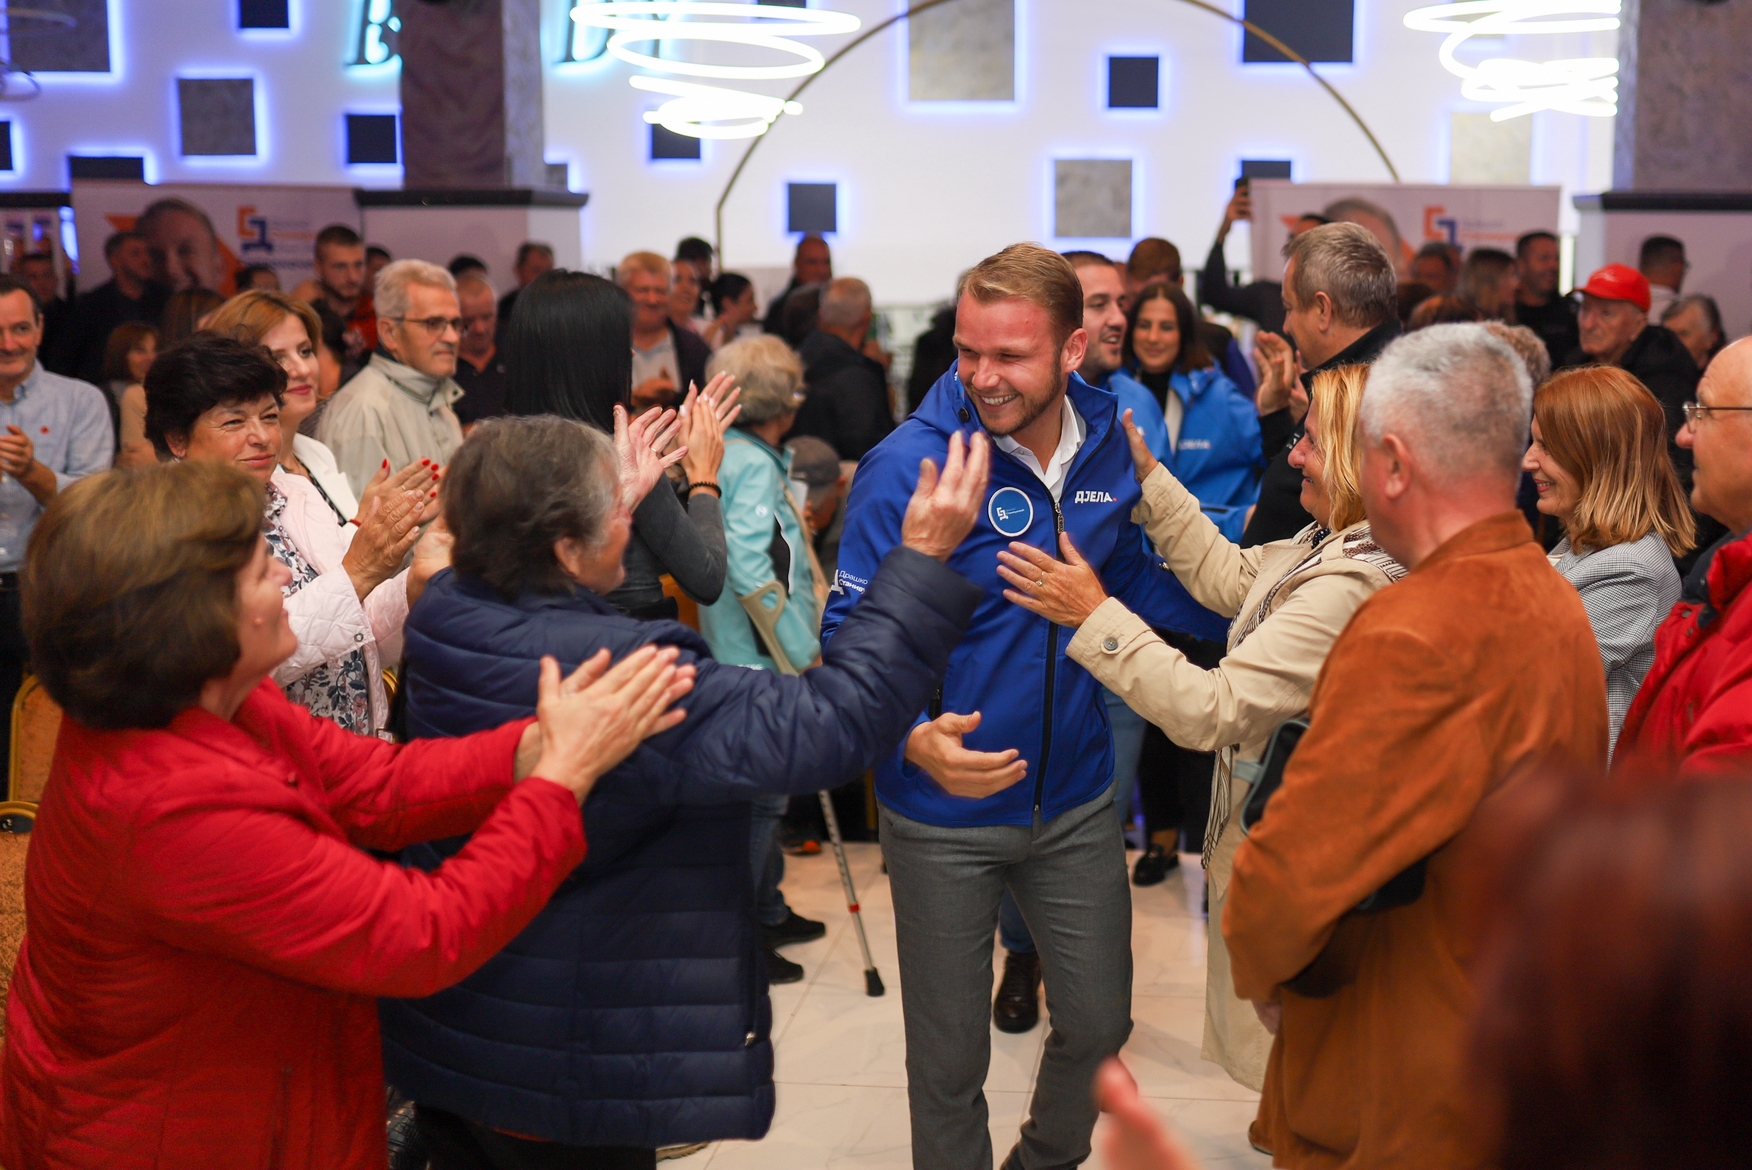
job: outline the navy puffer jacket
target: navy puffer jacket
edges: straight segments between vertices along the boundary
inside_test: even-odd
[[[747,800],[758,793],[805,793],[854,779],[892,749],[928,701],[982,596],[978,589],[938,562],[904,548],[893,552],[819,667],[795,678],[716,663],[699,635],[680,624],[626,619],[590,591],[505,602],[486,586],[446,572],[434,578],[405,627],[409,730],[413,737],[460,736],[532,713],[541,654],[557,656],[567,670],[605,646],[618,658],[649,642],[678,646],[699,671],[683,725],[652,739],[599,782],[583,809],[589,856],[529,927],[474,975],[438,996],[381,1003],[386,1077],[412,1099],[505,1131],[575,1145],[658,1146],[765,1135],[774,1105],[764,949],[752,925]],[[459,839],[408,850],[403,862],[430,870],[462,846]]]

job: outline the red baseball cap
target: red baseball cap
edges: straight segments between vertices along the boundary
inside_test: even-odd
[[[1578,291],[1582,293],[1608,300],[1627,301],[1636,305],[1645,313],[1649,311],[1651,304],[1651,295],[1649,282],[1640,272],[1623,264],[1610,264],[1596,271]]]

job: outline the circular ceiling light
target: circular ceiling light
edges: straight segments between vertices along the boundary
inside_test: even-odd
[[[1444,68],[1462,79],[1462,95],[1468,99],[1502,105],[1490,115],[1494,122],[1545,110],[1608,118],[1616,114],[1618,60],[1614,58],[1572,58],[1538,62],[1506,57],[1489,58],[1473,66],[1457,59],[1456,50],[1472,37],[1612,31],[1620,27],[1621,0],[1460,0],[1413,10],[1404,17],[1406,27],[1420,31],[1448,33],[1437,55]]]
[[[848,13],[771,4],[711,2],[707,0],[608,0],[575,8],[571,18],[581,25],[612,31],[605,49],[620,60],[655,73],[702,78],[751,81],[805,77],[821,70],[826,60],[819,50],[794,38],[854,33],[862,22]],[[747,138],[761,135],[782,113],[801,114],[799,103],[744,91],[640,75],[630,79],[634,88],[671,95],[672,99],[644,118],[679,134],[703,138]],[[783,54],[791,59],[771,65],[735,65],[673,59],[635,50],[632,46],[654,42],[684,40],[744,45]]]

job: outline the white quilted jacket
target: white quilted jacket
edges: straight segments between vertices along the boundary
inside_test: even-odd
[[[306,479],[277,468],[271,481],[289,500],[281,520],[294,545],[320,576],[286,598],[286,607],[299,649],[272,674],[275,681],[283,686],[325,663],[338,661],[356,649],[364,648],[371,694],[372,726],[381,733],[388,723],[388,697],[382,680],[383,660],[400,661],[403,627],[408,613],[407,570],[382,583],[361,603],[342,562],[357,528],[336,523],[335,513]]]

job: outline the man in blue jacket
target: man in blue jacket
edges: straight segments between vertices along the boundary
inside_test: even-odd
[[[1119,824],[1112,811],[1113,747],[1100,686],[1064,654],[1070,633],[1004,600],[996,553],[1017,540],[1059,555],[1063,538],[1097,566],[1106,588],[1158,626],[1217,637],[1224,623],[1197,605],[1145,550],[1129,514],[1140,495],[1114,397],[1075,376],[1088,348],[1078,276],[1064,258],[1035,244],[1017,244],[979,263],[965,279],[957,317],[958,366],[940,379],[916,413],[865,457],[854,481],[835,587],[822,629],[827,644],[861,599],[883,558],[900,540],[902,517],[921,458],[940,450],[950,434],[988,432],[996,443],[983,518],[949,563],[986,593],[936,695],[896,752],[877,766],[881,829],[895,907],[905,1022],[914,1165],[970,1170],[992,1164],[983,1085],[989,1063],[992,938],[1004,889],[1014,893],[1041,954],[1053,1023],[1028,1121],[1005,1167],[1074,1167],[1089,1155],[1095,1070],[1130,1034],[1130,901]]]

